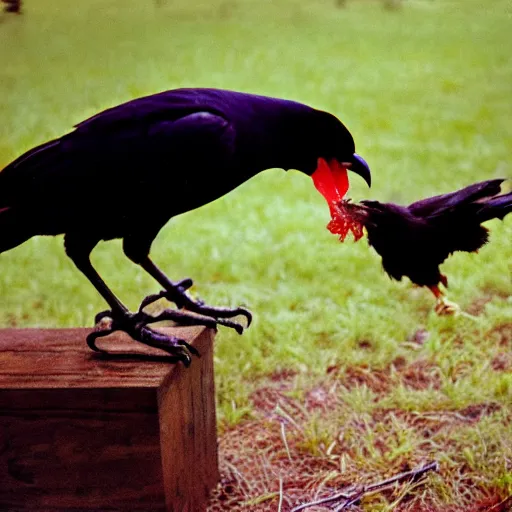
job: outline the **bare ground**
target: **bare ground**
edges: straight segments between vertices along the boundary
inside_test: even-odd
[[[294,372],[284,372],[266,377],[251,397],[255,416],[234,427],[224,429],[220,438],[221,482],[209,504],[208,511],[290,511],[294,506],[334,494],[353,484],[371,484],[431,460],[440,462],[440,473],[431,473],[419,483],[398,485],[393,489],[369,496],[348,510],[392,510],[400,512],[511,512],[512,498],[488,473],[472,440],[486,430],[490,420],[500,423],[507,430],[512,420],[511,410],[497,402],[476,403],[459,409],[440,409],[434,406],[420,411],[380,406],[380,402],[399,386],[416,391],[437,390],[441,387],[440,368],[424,359],[409,362],[399,358],[382,370],[373,370],[364,365],[343,369],[332,366],[305,391],[297,391]],[[340,390],[366,389],[372,393],[372,405],[366,412],[353,411]],[[482,458],[492,464],[503,464],[505,456],[489,435],[482,445],[486,451]],[[503,351],[490,364],[494,372],[511,371],[510,353]],[[494,334],[505,345],[509,343],[510,326],[504,327]],[[455,380],[465,374],[462,364],[451,376]],[[317,507],[309,509],[314,512],[328,509]]]

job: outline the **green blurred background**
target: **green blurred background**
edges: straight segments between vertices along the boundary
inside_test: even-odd
[[[405,202],[458,188],[479,180],[511,176],[512,122],[511,1],[409,0],[392,9],[377,1],[348,0],[342,9],[329,0],[158,0],[89,0],[69,3],[62,0],[25,0],[23,16],[0,14],[0,168],[30,147],[71,130],[72,125],[105,108],[133,98],[177,87],[218,87],[294,99],[335,113],[352,131],[358,151],[371,165],[375,186],[369,191],[358,177],[352,178],[351,197]],[[477,255],[457,254],[443,267],[450,278],[451,298],[467,309],[483,299],[486,310],[475,320],[437,319],[429,291],[413,289],[408,282],[390,282],[366,242],[340,244],[325,228],[329,212],[307,176],[270,169],[216,202],[170,221],[153,246],[152,256],[173,279],[189,276],[195,279],[194,293],[211,303],[230,305],[245,304],[255,312],[255,323],[242,338],[221,328],[216,349],[221,416],[236,421],[250,409],[248,394],[258,379],[284,368],[321,374],[329,365],[368,362],[372,368],[389,363],[402,349],[397,345],[421,327],[431,332],[421,356],[430,357],[444,339],[464,331],[470,345],[494,326],[508,323],[512,315],[511,289],[512,219],[491,222],[492,242]],[[106,305],[63,253],[61,237],[33,239],[0,257],[0,326],[87,326]],[[157,291],[157,285],[124,257],[118,241],[100,245],[92,257],[103,277],[129,306],[135,309],[144,295]],[[99,188],[95,201],[106,201],[116,191]],[[371,339],[374,344],[371,353],[358,347],[360,339]]]
[[[25,0],[23,16],[0,14],[0,168],[33,146],[69,131],[74,124],[101,110],[136,97],[178,87],[218,87],[294,99],[334,113],[352,130],[358,151],[371,165],[375,185],[369,191],[358,177],[352,178],[351,197],[405,202],[453,190],[483,179],[511,176],[512,124],[512,3],[508,0],[406,0],[402,2],[311,0],[101,0]],[[255,323],[242,337],[221,328],[215,345],[220,426],[229,429],[260,415],[252,398],[254,391],[284,379],[296,399],[323,380],[328,370],[343,385],[337,388],[338,411],[321,419],[305,414],[289,443],[319,459],[353,420],[353,447],[339,454],[346,470],[358,475],[400,469],[412,459],[437,458],[443,461],[443,480],[430,488],[429,503],[471,505],[478,496],[504,497],[512,493],[510,416],[512,412],[512,283],[512,218],[490,222],[491,242],[478,255],[456,254],[442,267],[450,279],[450,297],[473,317],[437,318],[429,291],[390,281],[365,241],[341,243],[325,229],[330,213],[307,176],[270,169],[216,202],[172,220],[157,238],[151,254],[172,279],[195,278],[194,292],[208,302],[221,305],[247,304],[255,314]],[[95,313],[106,308],[100,297],[64,254],[61,238],[35,238],[0,257],[0,326],[91,326]],[[92,259],[107,282],[132,309],[159,287],[123,256],[119,240],[99,245]],[[446,411],[461,411],[458,416],[485,403],[490,416],[444,431],[439,439],[394,420],[385,424],[372,415],[378,406],[390,411],[410,411],[419,418],[443,417]],[[352,368],[366,375],[381,371],[397,377],[397,383],[377,395],[363,383],[353,388],[343,376]],[[421,390],[394,373],[399,361],[401,368],[427,371]],[[91,199],[91,208],[117,192],[99,187],[97,197]],[[382,502],[370,510],[391,510],[391,504]],[[388,444],[388,448],[374,449],[375,438]]]

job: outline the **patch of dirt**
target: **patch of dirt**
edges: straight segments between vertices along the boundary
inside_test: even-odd
[[[362,349],[369,350],[373,348],[373,344],[370,340],[366,339],[362,339],[357,342],[357,345]]]
[[[336,391],[337,387],[337,383],[329,388],[322,386],[317,386],[310,390],[305,395],[305,406],[308,411],[316,411],[320,410],[325,412],[332,411],[341,403]]]
[[[388,393],[392,385],[391,381],[389,368],[382,370],[375,370],[366,365],[362,365],[360,366],[356,366],[348,367],[341,378],[342,384],[349,389],[355,387],[362,386],[364,385],[376,393]]]
[[[466,308],[466,312],[474,316],[478,316],[482,315],[485,311],[486,305],[491,302],[494,298],[498,298],[504,300],[508,298],[507,294],[493,290],[488,290],[483,292],[483,294],[475,298],[470,305]]]
[[[208,512],[277,512],[281,500],[281,512],[287,512],[301,503],[332,495],[350,485],[376,482],[406,470],[431,458],[431,439],[437,445],[442,438],[449,442],[450,435],[462,425],[474,425],[483,418],[500,410],[502,406],[494,402],[475,404],[459,410],[421,412],[376,408],[366,419],[360,415],[347,413],[347,405],[340,398],[339,386],[366,385],[382,394],[400,383],[416,389],[439,385],[438,368],[426,361],[408,362],[402,358],[384,370],[373,373],[367,365],[349,369],[337,375],[328,375],[313,384],[298,397],[293,387],[293,376],[286,376],[282,382],[271,377],[251,396],[255,417],[225,431],[219,440],[221,481],[208,505]],[[405,496],[393,510],[399,512],[510,512],[502,490],[490,490],[466,467],[453,467],[453,462],[442,466],[439,478],[446,484],[466,487],[456,490],[468,497],[471,507],[435,507],[438,498],[436,485],[429,485],[429,478],[420,486],[421,492],[413,491]],[[361,441],[369,428],[383,433],[375,436],[374,447],[384,461],[395,439],[399,439],[404,429],[415,430],[414,436],[426,440],[416,446],[413,457],[408,453],[390,460],[383,467],[382,462],[374,462],[375,454],[362,459],[356,455],[360,431]],[[311,421],[313,417],[328,418],[340,418],[342,429],[338,438],[334,428],[332,446],[326,447],[320,438],[313,441],[322,445],[321,453],[314,455],[307,447],[311,440]],[[399,486],[394,490],[389,490],[379,494],[378,499],[390,503],[396,500],[403,488]],[[371,510],[372,500],[363,500],[358,510]],[[343,439],[343,434],[351,430],[352,440]],[[460,478],[459,472],[467,472],[467,476]],[[441,437],[433,438],[443,430]],[[321,511],[313,508],[307,512]]]
[[[429,388],[440,389],[441,383],[440,369],[436,365],[424,360],[419,360],[405,366],[399,372],[399,378],[401,379],[405,386],[417,390],[424,390]]]
[[[279,385],[269,385],[261,387],[251,394],[250,399],[255,410],[260,415],[268,419],[278,418],[283,419],[283,415],[279,413],[279,409],[283,410],[285,414],[291,418],[304,418],[305,410],[309,413],[316,411],[325,412],[334,409],[340,402],[336,392],[337,383],[331,384],[328,388],[324,386],[317,386],[308,390],[303,393],[304,397],[301,401],[292,397],[290,393],[292,389],[291,383],[279,383]]]
[[[289,426],[288,450],[285,444],[280,421],[251,420],[225,432],[220,441],[220,459],[221,479],[208,504],[207,512],[276,512],[282,499],[282,512],[290,512],[292,508],[302,503],[333,495],[354,484],[372,483],[408,470],[422,460],[412,460],[398,465],[389,463],[388,467],[372,471],[351,463],[341,473],[339,459],[326,456],[313,456],[303,452],[297,451],[293,436],[289,435],[294,426]],[[420,492],[408,494],[392,509],[396,512],[510,512],[510,503],[499,489],[477,489],[471,478],[463,480],[469,486],[468,491],[473,496],[470,506],[436,506],[432,504],[436,501],[435,486],[428,475],[419,488]],[[460,412],[474,422],[495,408],[495,404],[481,404],[480,406],[470,407]],[[400,485],[394,490],[386,490],[379,494],[391,504],[405,487]],[[446,482],[450,481],[452,468],[442,465],[439,478]],[[388,410],[380,413],[389,416],[403,414],[409,415],[409,421],[415,424],[414,414]],[[372,511],[371,498],[352,510]],[[455,414],[447,414],[444,421],[453,422],[461,421]],[[327,509],[309,508],[308,512],[320,512]]]
[[[259,414],[268,419],[275,416],[276,407],[279,406],[284,407],[287,411],[299,413],[296,402],[288,397],[287,394],[290,390],[292,386],[276,386],[269,385],[260,388],[251,394],[250,400],[254,408]]]
[[[339,377],[342,384],[349,389],[358,386],[365,386],[372,390],[375,394],[385,394],[398,385],[402,383],[405,387],[417,390],[434,389],[439,389],[441,385],[441,380],[440,369],[435,365],[425,360],[419,360],[409,363],[402,357],[398,357],[391,364],[382,369],[377,369],[371,368],[367,365],[352,366],[345,369],[344,373]],[[330,367],[328,373],[333,374],[340,373],[340,368]]]
[[[481,419],[502,409],[501,405],[497,403],[491,402],[471,405],[461,410],[441,410],[422,413],[397,409],[378,408],[373,410],[372,414],[372,418],[375,423],[380,423],[385,425],[390,424],[396,418],[409,429],[415,430],[418,436],[422,437],[427,441],[442,431],[452,431],[457,429],[464,425],[469,425],[478,423]]]
[[[422,346],[429,339],[430,335],[430,334],[426,329],[423,328],[416,330],[408,339],[409,342]]]
[[[475,316],[481,316],[485,311],[485,306],[493,300],[493,296],[485,294],[485,295],[478,297],[472,301],[470,305],[464,310],[469,314]]]
[[[491,402],[489,403],[473,404],[459,411],[460,415],[472,421],[479,421],[483,417],[491,414],[501,410],[501,405],[497,403]]]
[[[494,371],[501,372],[507,372],[512,370],[512,354],[503,352],[498,354],[493,358],[491,362],[491,366]]]
[[[320,486],[322,478],[334,468],[328,460],[302,454],[299,458],[295,452],[291,461],[283,439],[281,423],[276,420],[271,422],[265,421],[255,421],[247,422],[225,433],[220,440],[220,453],[221,481],[209,503],[208,512],[227,511],[239,512],[243,511],[276,512],[278,503],[280,486],[282,484],[284,509],[289,511],[310,488]]]
[[[418,411],[378,407],[378,402],[400,386],[419,391],[441,388],[442,376],[440,367],[426,359],[409,360],[401,355],[384,368],[375,368],[367,364],[347,367],[341,364],[331,365],[322,378],[306,380],[308,388],[298,388],[296,372],[284,369],[266,376],[250,397],[254,414],[253,418],[225,431],[219,440],[221,481],[208,506],[208,512],[277,512],[281,500],[281,512],[288,512],[298,504],[334,494],[350,485],[377,482],[439,455],[442,471],[436,476],[428,477],[420,487],[403,496],[399,504],[393,507],[394,512],[512,512],[511,499],[507,499],[504,489],[493,489],[461,454],[459,433],[463,428],[470,432],[485,418],[507,408],[496,402],[480,402],[457,410],[437,409]],[[507,347],[493,353],[490,371],[509,371],[512,367],[512,323],[504,323],[485,334],[498,347]],[[343,398],[347,391],[364,385],[375,394],[375,400],[366,413],[357,414]],[[463,361],[453,367],[450,378],[455,382],[473,370],[471,362]],[[398,486],[375,497],[379,504],[394,502],[405,488]],[[437,506],[447,500],[451,491],[466,502],[463,506]],[[427,338],[428,332],[419,330],[410,341],[421,345]],[[372,511],[372,500],[364,500],[357,510]],[[371,351],[372,343],[361,339],[360,348]],[[488,453],[497,460],[500,454]]]
[[[454,383],[463,378],[467,375],[471,373],[473,368],[473,363],[469,361],[457,361],[450,370],[449,374],[450,376],[450,380]]]
[[[424,508],[413,502],[408,505],[399,507],[396,511],[403,512],[512,512],[512,496],[504,499],[499,497],[500,492],[496,490],[496,495],[492,497],[486,497],[469,506],[465,506],[463,509],[456,505],[444,507],[443,508],[427,506]]]
[[[497,326],[492,329],[492,330],[488,332],[488,336],[494,338],[499,345],[503,347],[512,347],[512,322],[508,322]]]
[[[274,373],[270,374],[269,378],[272,382],[276,382],[281,383],[289,381],[299,373],[296,370],[292,369],[281,369],[281,370],[273,372]]]

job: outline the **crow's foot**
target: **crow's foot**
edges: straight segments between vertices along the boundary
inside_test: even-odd
[[[444,295],[441,295],[437,300],[434,310],[438,316],[458,316],[461,312],[460,306],[457,304],[448,300]]]
[[[87,343],[90,348],[95,351],[107,355],[115,355],[103,349],[99,348],[96,344],[97,339],[108,335],[116,331],[121,331],[125,332],[134,339],[146,345],[160,349],[171,355],[171,360],[175,362],[181,361],[187,368],[191,363],[191,355],[200,356],[197,350],[184,340],[174,336],[169,336],[148,327],[148,324],[164,320],[169,320],[174,315],[170,315],[168,310],[159,315],[154,317],[143,312],[139,312],[135,314],[129,313],[115,314],[111,311],[105,311],[98,314],[95,319],[96,325],[95,331],[87,336]],[[191,321],[186,325],[193,325]]]
[[[139,308],[139,314],[144,308],[162,298],[164,298],[176,304],[180,311],[166,310],[161,314],[166,315],[172,314],[174,318],[168,318],[182,325],[204,325],[211,327],[218,325],[223,325],[235,329],[239,334],[243,333],[244,329],[249,327],[252,321],[252,315],[250,311],[242,307],[235,308],[215,307],[206,305],[203,301],[191,298],[185,291],[192,285],[192,280],[186,279],[159,293],[147,296],[142,302]],[[237,316],[244,316],[248,322],[245,327],[241,324],[237,322],[228,320]]]

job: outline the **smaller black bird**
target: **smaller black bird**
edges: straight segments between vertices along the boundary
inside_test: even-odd
[[[459,311],[458,306],[447,300],[439,285],[448,286],[448,278],[440,272],[439,265],[455,251],[476,252],[489,240],[489,230],[480,224],[495,218],[503,220],[506,215],[512,211],[512,192],[500,195],[501,185],[504,179],[495,179],[474,184],[455,192],[424,199],[406,206],[367,200],[357,204],[347,203],[349,214],[363,224],[367,230],[369,243],[382,258],[383,268],[391,278],[399,280],[406,275],[415,285],[428,287],[437,298],[436,311],[439,315],[454,314]]]

